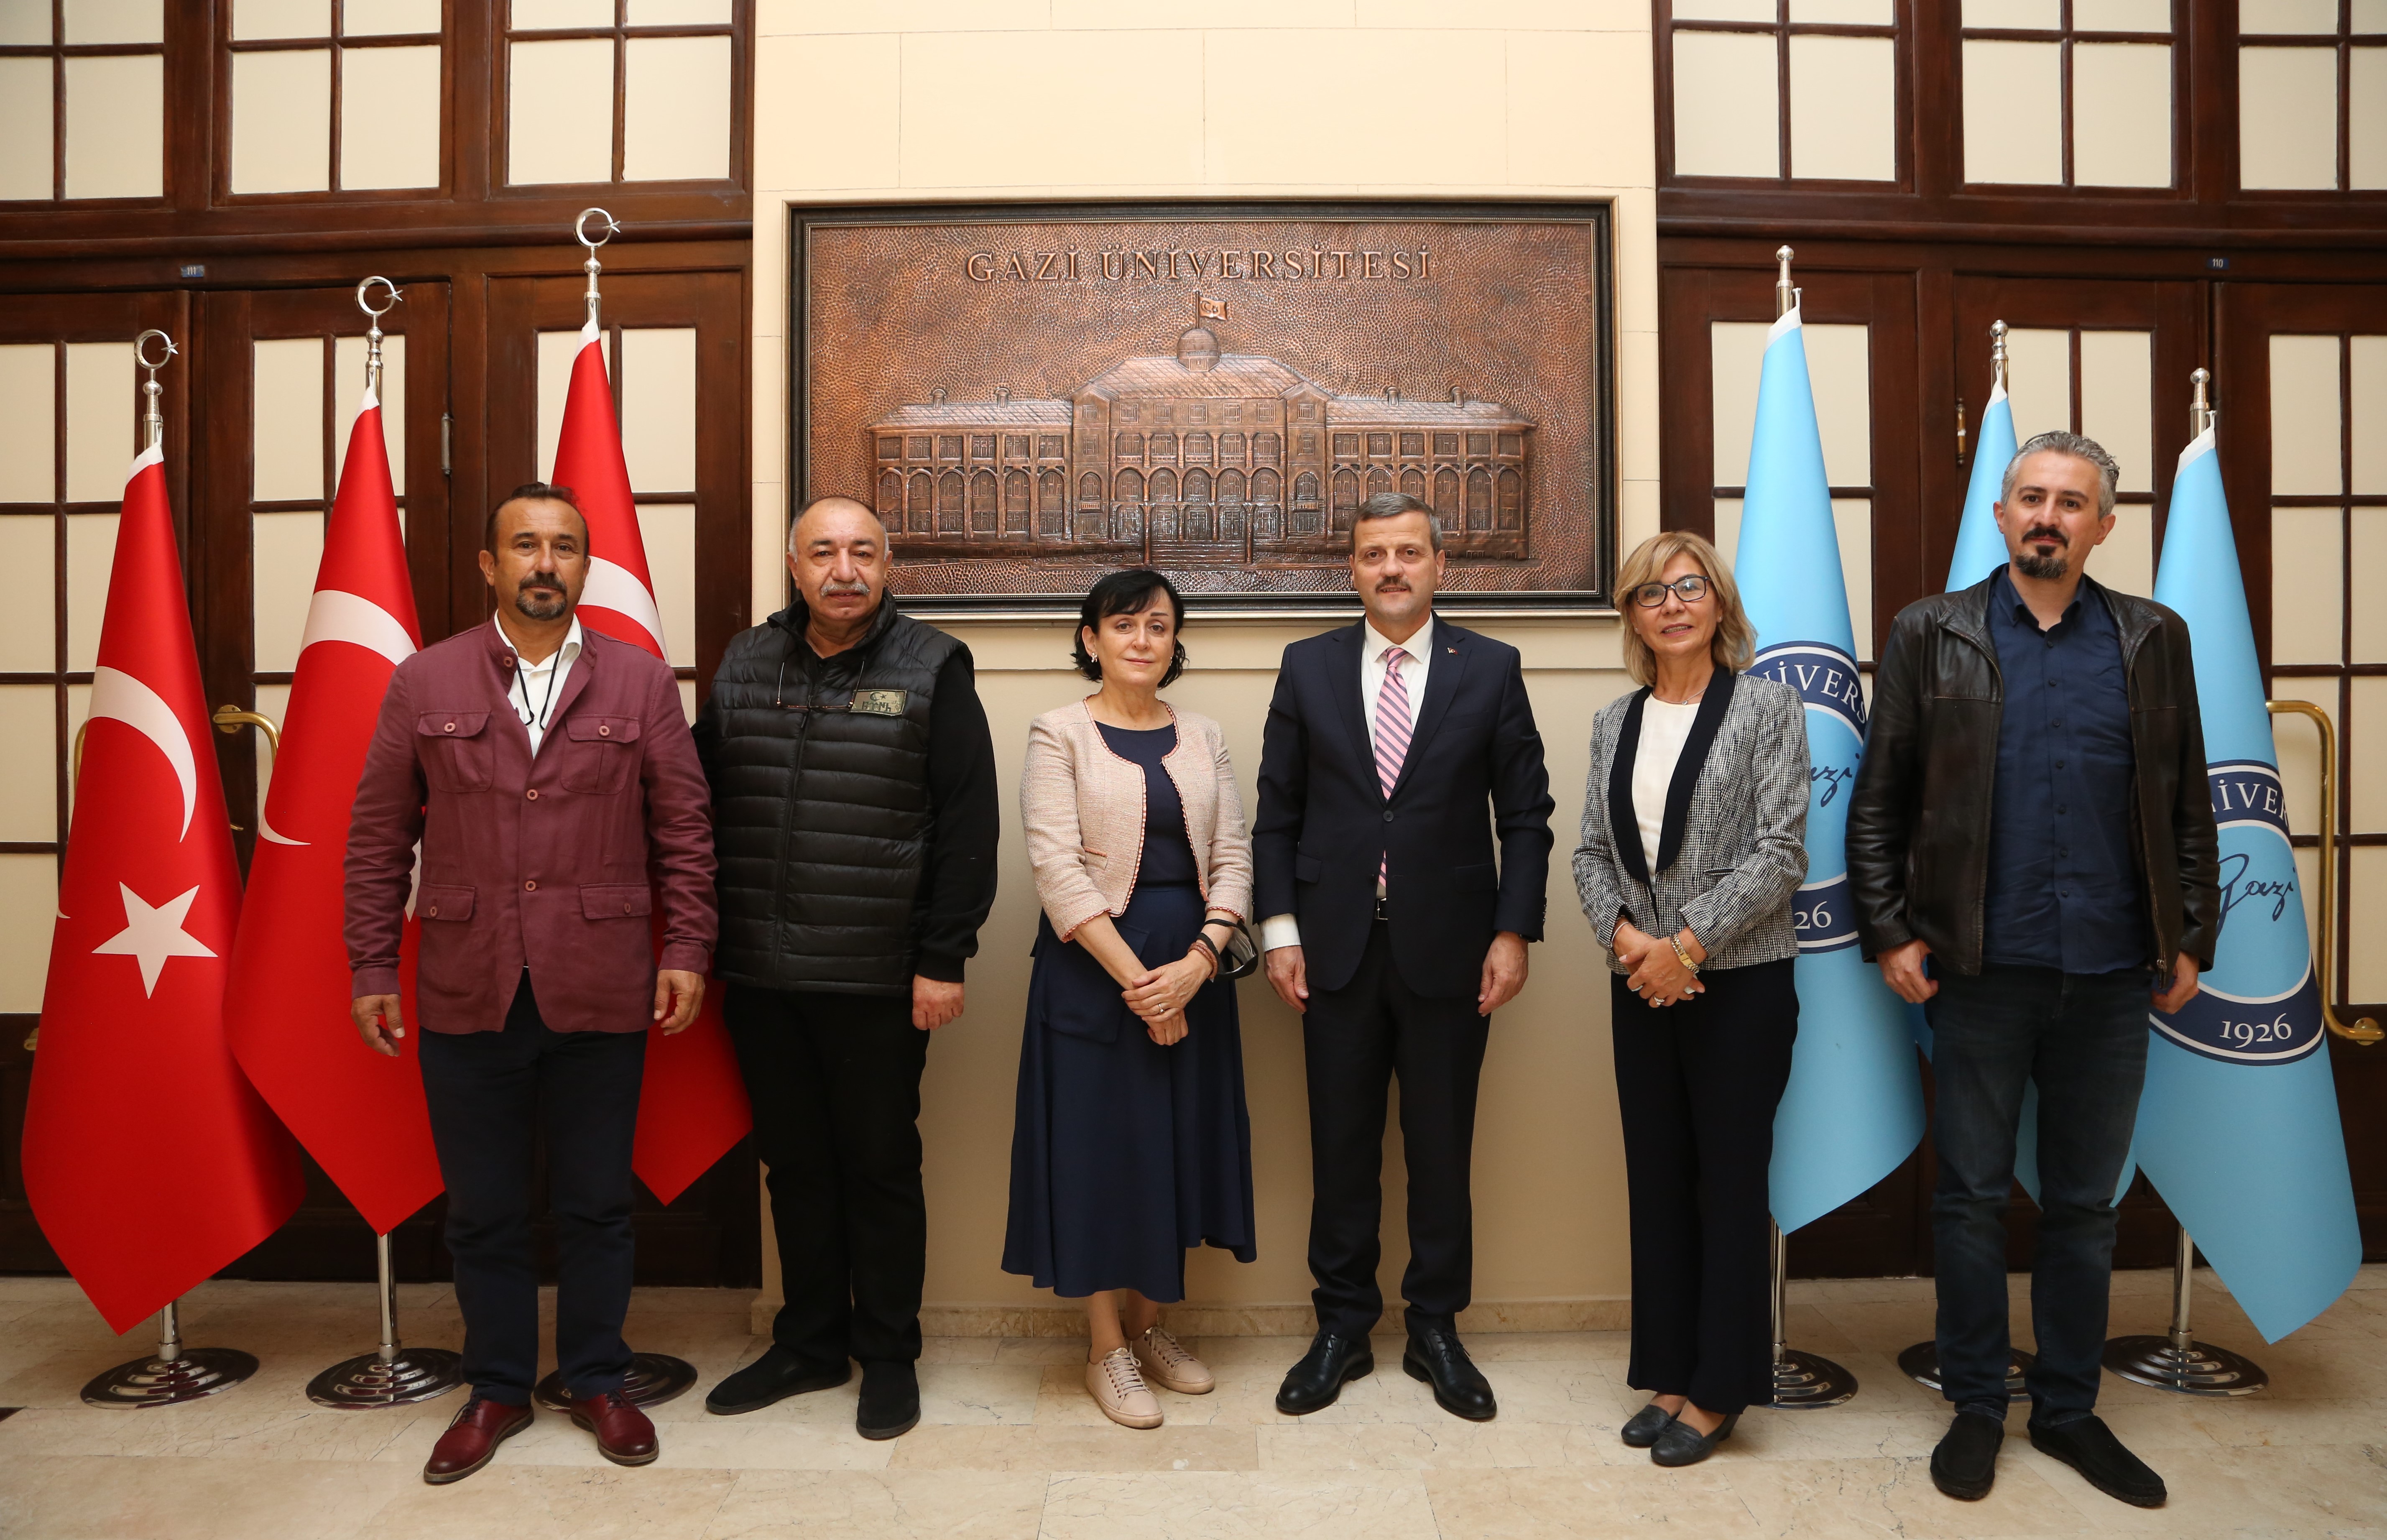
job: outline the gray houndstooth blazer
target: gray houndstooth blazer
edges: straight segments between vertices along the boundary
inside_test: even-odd
[[[1719,673],[1707,690],[1670,788],[1655,880],[1648,875],[1631,793],[1631,764],[1619,764],[1628,727],[1636,746],[1644,688],[1609,703],[1595,718],[1581,838],[1572,864],[1579,898],[1613,969],[1619,968],[1612,944],[1619,911],[1648,934],[1663,937],[1688,927],[1707,950],[1706,968],[1727,968],[1792,957],[1798,953],[1792,903],[1808,870],[1804,840],[1810,776],[1803,705],[1796,690],[1769,677]]]

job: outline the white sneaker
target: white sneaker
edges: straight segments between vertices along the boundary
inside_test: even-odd
[[[1087,1381],[1091,1395],[1106,1417],[1124,1426],[1139,1429],[1157,1428],[1165,1419],[1157,1399],[1144,1382],[1131,1350],[1121,1346],[1087,1367]]]
[[[1130,1344],[1134,1357],[1145,1379],[1175,1393],[1185,1395],[1206,1395],[1215,1389],[1215,1376],[1198,1357],[1189,1352],[1166,1330],[1156,1324]]]

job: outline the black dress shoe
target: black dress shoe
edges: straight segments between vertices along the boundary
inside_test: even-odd
[[[1297,1416],[1320,1410],[1334,1403],[1345,1382],[1368,1375],[1374,1368],[1371,1348],[1366,1337],[1353,1338],[1322,1332],[1316,1335],[1307,1352],[1285,1376],[1274,1402],[1282,1414]]]
[[[757,1410],[793,1395],[841,1386],[851,1378],[851,1364],[841,1361],[833,1368],[808,1364],[790,1349],[775,1343],[756,1360],[726,1377],[706,1395],[705,1408],[715,1415],[736,1415]]]
[[[1930,1462],[1931,1479],[1941,1493],[1958,1500],[1974,1501],[1986,1497],[1994,1483],[1996,1460],[2004,1436],[2003,1420],[1976,1412],[1959,1412],[1952,1420],[1950,1429],[1935,1448]]]
[[[1476,1421],[1491,1420],[1497,1414],[1497,1403],[1490,1384],[1471,1360],[1454,1331],[1445,1328],[1428,1328],[1411,1332],[1403,1358],[1403,1368],[1414,1379],[1432,1384],[1436,1404],[1455,1416]]]
[[[912,1430],[921,1420],[916,1365],[908,1361],[866,1361],[856,1412],[856,1432],[865,1439],[891,1440]]]
[[[1678,1418],[1670,1420],[1649,1447],[1653,1464],[1670,1468],[1692,1465],[1708,1459],[1718,1445],[1730,1437],[1740,1414],[1735,1413],[1725,1417],[1713,1432],[1702,1435],[1690,1424]]]
[[[2055,1427],[2030,1426],[2029,1436],[2033,1447],[2076,1469],[2089,1483],[2108,1496],[2141,1508],[2162,1507],[2168,1498],[2163,1479],[2126,1448],[2100,1418],[2090,1414]]]
[[[1675,1419],[1673,1415],[1653,1402],[1641,1408],[1623,1426],[1622,1442],[1629,1447],[1647,1449],[1654,1444],[1661,1431]]]

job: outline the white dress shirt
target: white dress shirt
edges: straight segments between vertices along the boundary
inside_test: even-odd
[[[535,663],[523,659],[500,621],[494,617],[492,623],[504,645],[515,654],[516,662],[508,699],[527,732],[534,759],[537,755],[569,671],[583,649],[583,631],[575,615],[562,645],[545,660]]]
[[[1645,869],[1654,877],[1658,869],[1667,797],[1683,751],[1700,707],[1698,700],[1679,704],[1661,701],[1652,693],[1644,702],[1631,789],[1636,820],[1645,854]]]
[[[1361,706],[1369,741],[1364,750],[1372,766],[1378,708],[1388,665],[1387,653],[1397,645],[1405,654],[1398,665],[1408,694],[1414,728],[1416,714],[1421,708],[1432,659],[1432,614],[1406,642],[1396,643],[1383,636],[1369,622],[1363,622],[1362,655],[1359,683]],[[1290,913],[1267,917],[1262,924],[1261,944],[1265,952],[1301,944],[1296,915]],[[1381,876],[1377,887],[1377,898],[1384,897]]]

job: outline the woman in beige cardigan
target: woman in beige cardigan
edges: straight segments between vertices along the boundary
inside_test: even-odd
[[[1185,1250],[1206,1243],[1255,1258],[1249,1135],[1233,985],[1217,977],[1229,936],[1249,915],[1251,852],[1232,771],[1218,724],[1157,699],[1183,668],[1181,600],[1161,574],[1140,568],[1102,578],[1084,602],[1075,658],[1100,691],[1033,722],[1021,790],[1026,836],[1042,907],[1022,1045],[1004,1269],[1086,1303],[1091,1335],[1088,1389],[1105,1415],[1130,1428],[1159,1427],[1165,1415],[1150,1386],[1197,1395],[1214,1388],[1210,1371],[1159,1325],[1159,1306],[1182,1300]]]

